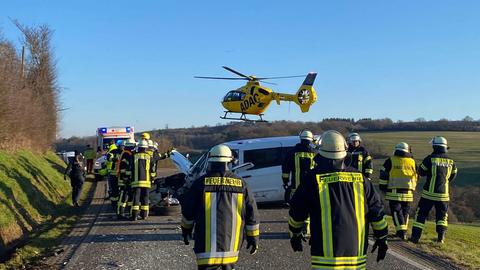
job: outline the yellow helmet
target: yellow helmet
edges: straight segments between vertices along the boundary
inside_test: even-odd
[[[150,138],[150,134],[146,132],[145,132],[141,134],[141,138],[147,140],[151,139]]]
[[[342,134],[334,130],[330,130],[323,133],[320,140],[319,145],[319,153],[320,155],[329,159],[344,159],[347,154],[347,150],[348,146]]]

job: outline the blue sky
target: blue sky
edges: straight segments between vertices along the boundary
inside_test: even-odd
[[[174,1],[27,1],[17,0],[0,3],[0,26],[4,36],[10,40],[19,41],[20,35],[8,18],[17,19],[27,25],[48,24],[55,32],[53,41],[58,62],[59,82],[63,89],[61,100],[63,107],[70,107],[62,114],[61,137],[93,135],[97,127],[112,125],[133,125],[139,130],[169,127],[185,127],[225,123],[218,117],[224,112],[219,102],[227,91],[241,86],[241,82],[204,80],[193,79],[193,75],[214,76],[230,76],[221,66],[226,65],[247,74],[262,76],[275,76],[305,74],[310,71],[319,72],[314,86],[318,93],[318,100],[307,114],[302,114],[296,105],[287,103],[281,106],[272,104],[265,117],[269,120],[317,121],[327,117],[380,118],[388,117],[397,120],[412,120],[419,117],[430,119],[460,119],[467,115],[480,119],[480,28],[480,1]],[[271,88],[277,91],[289,93],[296,91],[302,78],[274,81],[280,85]]]

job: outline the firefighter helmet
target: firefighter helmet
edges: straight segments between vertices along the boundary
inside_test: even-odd
[[[128,147],[135,147],[136,145],[136,141],[133,139],[131,138],[125,141],[125,146]]]
[[[151,139],[150,138],[150,134],[146,132],[145,132],[141,134],[141,138],[147,140]]]
[[[435,136],[431,141],[432,146],[438,146],[442,147],[447,148],[448,146],[447,140],[443,137],[439,136]]]
[[[334,130],[330,130],[323,133],[320,140],[319,149],[319,154],[324,157],[331,159],[344,159],[347,154],[347,149],[348,147],[344,138],[342,134]]]
[[[158,145],[160,145],[156,142],[154,142],[154,147],[153,145],[154,149],[158,149]]]
[[[232,153],[229,147],[225,145],[219,144],[221,145],[214,146],[209,152],[208,158],[208,162],[222,162],[226,163],[231,162],[233,158]]]
[[[147,140],[140,140],[138,144],[138,147],[141,148],[148,148],[149,145]]]
[[[408,153],[410,152],[410,148],[408,144],[404,142],[402,142],[398,143],[395,147],[395,151],[402,151]]]
[[[303,140],[313,141],[313,134],[312,132],[308,130],[306,130],[302,131],[299,135],[300,139]]]
[[[352,142],[357,141],[361,142],[362,140],[359,134],[357,133],[350,133],[348,136],[348,142],[350,143],[354,143]]]

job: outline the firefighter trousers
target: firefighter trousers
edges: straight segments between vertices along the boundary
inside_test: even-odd
[[[406,232],[408,228],[409,217],[409,213],[411,206],[410,207],[411,202],[398,201],[390,200],[389,203],[391,213],[395,227],[397,233],[401,231]]]
[[[198,270],[234,270],[235,267],[234,264],[226,264],[224,265],[206,265],[198,266]]]
[[[413,222],[412,235],[412,239],[420,239],[422,233],[425,227],[425,222],[432,207],[435,207],[436,217],[436,231],[439,235],[443,234],[447,231],[448,223],[448,213],[447,215],[448,207],[448,202],[440,201],[433,201],[425,198],[421,198],[419,202],[414,223]]]
[[[119,192],[118,179],[116,175],[109,175],[110,193],[110,198],[112,205],[112,206],[115,211],[117,208],[117,204],[119,197]]]
[[[127,202],[128,202],[130,198],[129,197],[130,186],[128,185],[122,185],[124,186],[119,186],[119,196],[117,208],[117,215],[120,216],[124,216],[125,212],[125,210],[127,207]]]
[[[140,213],[141,218],[147,218],[149,214],[149,188],[140,187],[136,187],[135,189],[134,187],[134,197],[132,209],[132,217],[135,218],[139,215],[137,214]]]

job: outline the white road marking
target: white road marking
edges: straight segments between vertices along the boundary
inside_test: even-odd
[[[391,249],[389,249],[387,253],[413,266],[423,270],[434,270],[434,268],[431,268],[427,266],[421,264],[406,257],[396,252]],[[369,244],[373,246],[374,242],[375,241],[369,240]]]

